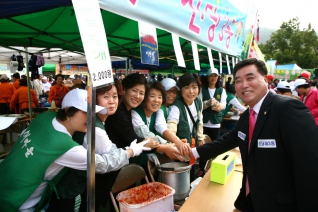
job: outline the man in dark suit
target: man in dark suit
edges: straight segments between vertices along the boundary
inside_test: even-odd
[[[235,203],[235,207],[240,210],[245,211],[269,212],[318,211],[318,131],[314,120],[310,112],[304,104],[297,100],[279,95],[272,94],[268,89],[266,79],[267,71],[265,63],[254,58],[242,61],[237,64],[234,69],[234,81],[237,94],[250,108],[242,114],[234,130],[214,141],[192,149],[192,157],[200,157],[206,160],[239,146],[241,153],[243,168],[243,174],[242,187],[239,195]]]

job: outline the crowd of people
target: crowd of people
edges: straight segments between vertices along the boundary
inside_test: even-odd
[[[60,74],[55,75],[55,77],[51,76],[44,76],[41,74],[36,78],[29,80],[30,88],[30,93],[31,107],[34,108],[39,107],[39,105],[41,98],[45,98],[45,102],[47,102],[49,107],[53,100],[54,100],[57,108],[61,107],[61,102],[64,97],[71,89],[78,88],[86,89],[87,76],[81,77],[77,75],[72,75],[67,78]],[[28,99],[29,101],[27,84],[28,84],[26,75],[20,75],[18,71],[11,76],[12,80],[11,82],[9,78],[5,73],[0,76],[0,115],[5,114],[22,114],[29,111],[29,106]]]
[[[205,77],[192,73],[184,73],[177,81],[169,77],[158,80],[151,76],[150,80],[141,74],[131,74],[120,79],[114,79],[114,84],[96,89],[95,167],[96,173],[95,210],[105,206],[110,191],[121,168],[128,163],[137,163],[146,170],[147,153],[157,152],[177,161],[184,161],[193,165],[190,174],[190,182],[194,181],[199,176],[203,176],[206,161],[234,148],[239,147],[242,156],[243,172],[242,188],[235,204],[236,208],[243,211],[316,211],[315,196],[318,185],[315,180],[318,176],[318,168],[315,168],[318,161],[318,91],[313,89],[308,79],[301,77],[295,80],[292,87],[287,81],[278,82],[273,88],[265,64],[261,61],[254,59],[239,61],[234,68],[233,78],[229,76],[226,84],[216,68],[209,69]],[[48,102],[54,100],[59,109],[57,113],[49,112],[39,115],[21,135],[9,154],[0,165],[0,173],[7,173],[0,176],[0,186],[0,211],[31,211],[43,209],[49,202],[48,211],[74,211],[75,197],[81,195],[82,199],[86,200],[87,134],[87,91],[82,87],[69,90],[62,75],[57,74],[48,94]],[[220,136],[221,121],[230,110],[241,114],[236,126],[232,131]],[[1,76],[0,82],[12,90],[17,89]],[[86,211],[86,201],[82,201],[79,211]],[[205,135],[209,136],[214,141],[205,144]],[[198,158],[199,173],[195,165]],[[34,91],[34,98],[38,97]]]

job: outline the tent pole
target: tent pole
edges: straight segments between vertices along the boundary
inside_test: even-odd
[[[32,121],[32,106],[31,102],[30,87],[31,87],[30,84],[29,70],[29,66],[28,61],[29,61],[28,56],[28,50],[26,46],[25,48],[26,54],[25,52],[26,58],[26,67],[27,79],[28,95],[28,104],[29,110],[30,120],[30,124]]]
[[[95,123],[96,117],[95,113],[96,97],[96,90],[93,86],[92,84],[91,77],[89,77],[88,80],[89,85],[88,92],[88,96],[89,104],[88,102],[87,123],[87,145],[88,143],[87,150],[87,211],[90,212],[94,212],[95,210]]]
[[[128,74],[128,67],[129,59],[127,57],[125,64],[126,70],[126,72],[125,76],[129,75]]]

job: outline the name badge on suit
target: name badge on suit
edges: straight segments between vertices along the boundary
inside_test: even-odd
[[[244,141],[246,137],[246,136],[243,132],[239,131],[238,132],[238,137]]]
[[[258,148],[276,148],[276,140],[274,139],[258,139],[257,144],[258,142]]]

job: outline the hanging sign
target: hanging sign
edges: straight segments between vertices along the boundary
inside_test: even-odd
[[[193,56],[195,69],[199,71],[200,71],[200,67],[199,58],[197,44],[196,42],[191,41],[192,49]]]
[[[177,34],[181,37],[218,51],[231,55],[239,56],[241,54],[245,37],[244,32],[247,15],[238,8],[248,7],[248,1],[244,2],[240,1],[224,0],[220,1],[202,0],[164,0],[160,1],[140,0],[120,0],[116,1],[110,0],[99,0],[101,8],[134,20],[147,22],[158,28]]]
[[[222,72],[222,55],[219,51],[218,55],[219,53],[219,63],[220,71],[220,75]]]
[[[227,69],[228,67],[228,74],[231,74],[231,71],[229,61],[228,55],[226,55]]]
[[[114,81],[113,76],[111,64],[111,60],[108,47],[106,35],[103,22],[100,11],[98,0],[72,0],[73,5],[84,49],[86,56],[88,66],[93,85],[95,87],[111,83]]]
[[[209,48],[207,48],[208,56],[211,69],[215,68],[214,67],[214,63],[211,49]]]
[[[140,21],[138,23],[139,33],[140,49],[141,59],[141,63],[146,64],[155,65],[159,66],[158,47],[157,36],[156,32],[156,28],[144,22]]]
[[[172,34],[171,33],[172,37],[172,38],[174,50],[176,55],[177,61],[179,67],[186,67],[185,64],[184,58],[182,52],[182,50],[180,44],[179,36],[173,33]]]

